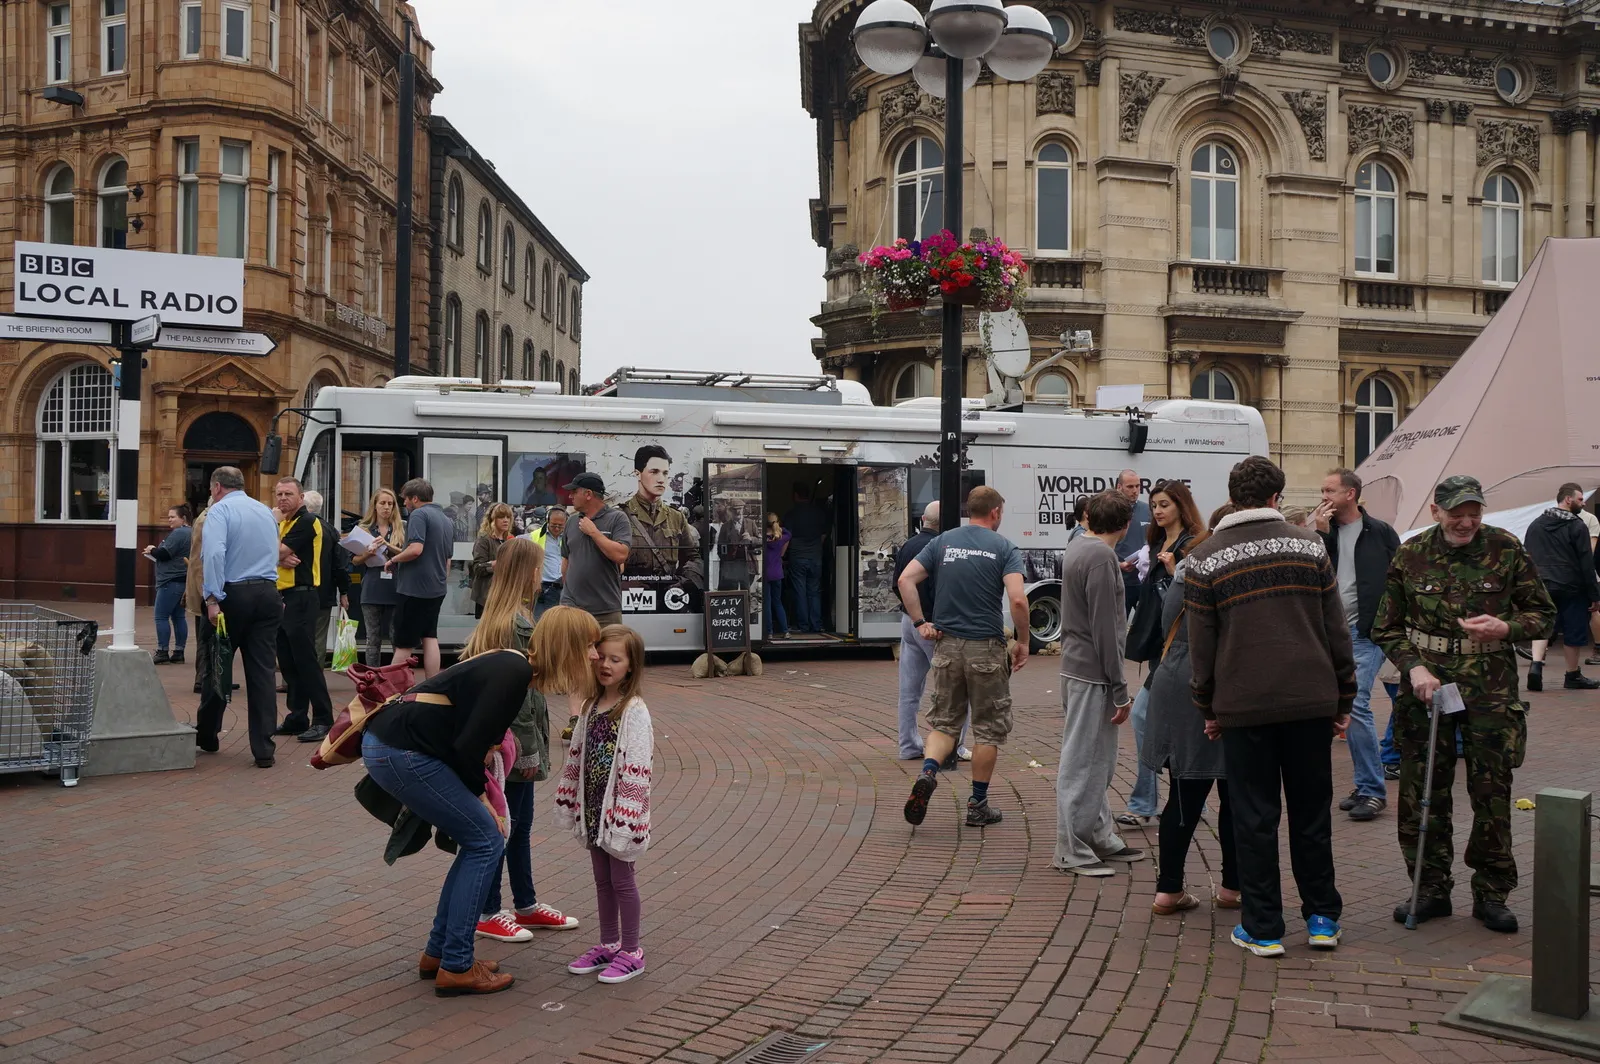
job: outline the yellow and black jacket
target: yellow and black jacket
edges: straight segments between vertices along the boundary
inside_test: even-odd
[[[327,541],[325,524],[303,507],[294,514],[279,522],[280,541],[300,560],[297,568],[278,567],[277,586],[280,591],[297,587],[320,588],[323,581],[325,554],[333,545]]]

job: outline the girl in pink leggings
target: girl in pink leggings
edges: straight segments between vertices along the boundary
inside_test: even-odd
[[[645,646],[639,634],[624,625],[609,625],[601,632],[595,669],[599,693],[586,707],[575,724],[555,800],[557,823],[579,837],[589,849],[596,886],[601,942],[568,965],[569,973],[598,975],[600,983],[622,983],[644,973],[645,963],[640,938],[640,900],[633,864],[648,846],[653,733],[648,710],[641,696]]]

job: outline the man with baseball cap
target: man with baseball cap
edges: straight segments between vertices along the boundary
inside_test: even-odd
[[[605,504],[605,483],[597,473],[586,472],[578,474],[567,487],[579,519],[567,523],[563,541],[564,557],[562,605],[576,607],[592,614],[601,625],[620,624],[622,620],[621,571],[629,555],[632,539],[631,524],[626,514]]]
[[[1410,875],[1422,860],[1421,888],[1415,914],[1418,921],[1452,915],[1452,789],[1456,771],[1458,733],[1467,765],[1466,788],[1474,817],[1464,861],[1472,869],[1473,915],[1492,931],[1515,932],[1519,923],[1504,903],[1519,878],[1513,856],[1510,816],[1513,770],[1521,765],[1527,743],[1526,704],[1520,700],[1515,643],[1549,637],[1557,612],[1529,554],[1510,532],[1482,524],[1485,496],[1476,478],[1452,475],[1437,486],[1430,511],[1437,524],[1401,546],[1392,561],[1371,638],[1402,673],[1395,734],[1402,755],[1398,810],[1400,844]],[[1441,717],[1433,755],[1435,761],[1426,852],[1418,854],[1431,704],[1442,684],[1456,684],[1466,711]],[[1394,920],[1404,923],[1412,908],[1408,900],[1394,909]]]

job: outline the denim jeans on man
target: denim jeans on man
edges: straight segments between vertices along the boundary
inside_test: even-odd
[[[899,702],[898,735],[899,757],[903,760],[920,759],[924,756],[922,736],[918,729],[917,718],[936,646],[935,642],[922,638],[907,614],[902,614],[902,636],[899,665]],[[957,748],[965,744],[969,725],[963,725]]]
[[[1159,776],[1156,771],[1139,764],[1136,771],[1136,781],[1127,805],[1128,812],[1144,817],[1153,817],[1159,815]],[[1141,749],[1144,742],[1149,696],[1148,688],[1141,687],[1136,696],[1130,714],[1137,749]]]
[[[458,843],[458,853],[442,886],[435,917],[425,952],[441,959],[444,970],[464,974],[474,963],[474,936],[492,876],[496,875],[505,844],[492,814],[479,798],[472,794],[447,764],[426,754],[389,747],[369,732],[363,736],[362,755],[368,775],[384,790]]]
[[[1371,705],[1372,689],[1384,661],[1384,652],[1369,640],[1360,635],[1356,626],[1351,625],[1351,634],[1356,666],[1357,693],[1351,710],[1347,738],[1347,744],[1352,758],[1355,790],[1359,796],[1386,799],[1386,788],[1379,751],[1379,741]]]
[[[185,650],[188,640],[188,625],[184,599],[186,586],[181,582],[172,582],[158,587],[155,602],[155,621],[159,651],[168,652],[170,635],[175,634],[176,639],[173,649],[181,655]]]
[[[530,910],[537,902],[531,866],[531,826],[534,813],[534,782],[508,779],[505,784],[505,796],[510,817],[510,832],[505,844],[505,851],[492,879],[482,911],[486,917],[502,910],[501,869],[509,869],[512,896],[515,907],[520,910]]]
[[[786,562],[786,579],[793,584],[794,615],[791,619],[793,631],[801,633],[816,633],[821,631],[823,623],[820,580],[821,576],[821,563],[819,559],[799,558]]]

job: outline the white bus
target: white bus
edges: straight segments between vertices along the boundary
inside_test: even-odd
[[[749,589],[752,641],[765,643],[759,537],[767,512],[783,517],[802,493],[822,506],[829,526],[822,549],[822,632],[784,639],[784,646],[894,642],[900,637],[899,606],[892,580],[892,557],[937,491],[938,400],[915,400],[890,408],[874,407],[859,383],[832,379],[625,369],[591,395],[555,395],[555,384],[425,377],[400,378],[379,389],[324,388],[304,417],[297,473],[306,485],[337,501],[345,527],[365,510],[372,491],[421,475],[434,486],[436,500],[456,522],[456,551],[440,627],[441,644],[462,645],[474,624],[466,568],[483,514],[497,500],[513,505],[519,529],[532,527],[569,498],[566,487],[579,471],[603,477],[611,505],[624,506],[639,488],[635,456],[647,444],[663,448],[671,461],[662,503],[684,514],[693,530],[682,547],[649,546],[638,533],[623,576],[624,612],[653,652],[702,649],[705,590]],[[1137,415],[1148,432],[1140,453],[1130,453],[1130,414],[1032,403],[1013,409],[984,409],[981,400],[966,400],[964,492],[981,483],[996,487],[1007,501],[1002,531],[1025,551],[1035,648],[1059,638],[1059,568],[1075,495],[1106,489],[1124,467],[1139,471],[1146,490],[1157,480],[1184,480],[1205,512],[1225,502],[1228,471],[1243,457],[1268,451],[1261,415],[1251,407],[1186,400],[1148,402]]]

